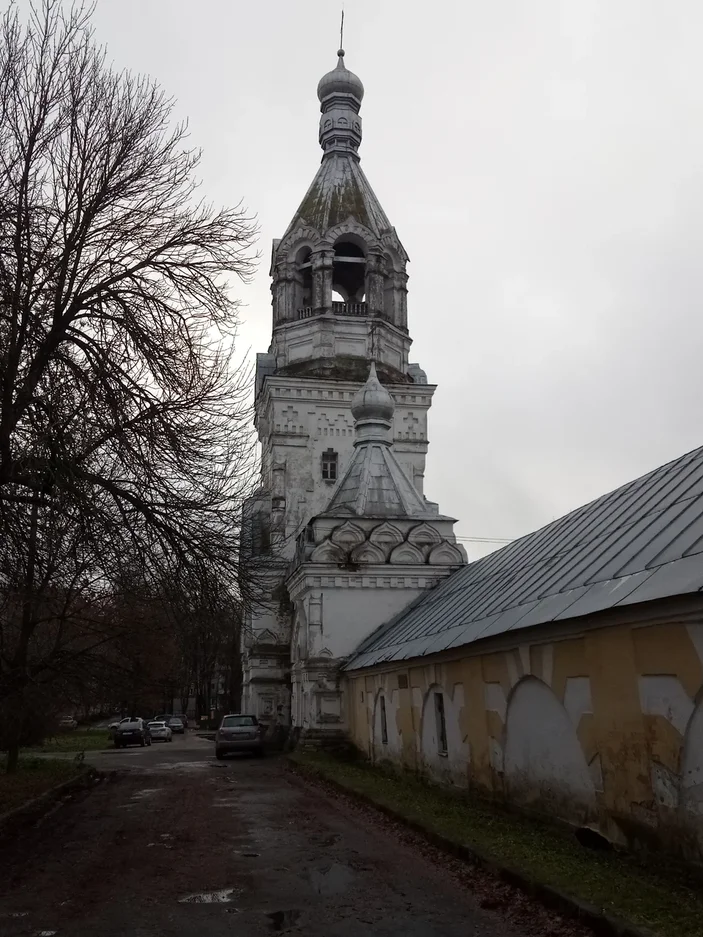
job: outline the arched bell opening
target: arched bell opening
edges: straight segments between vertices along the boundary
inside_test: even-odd
[[[334,248],[332,290],[333,312],[344,315],[355,314],[365,314],[366,282],[366,254],[363,245],[346,236],[335,243]]]
[[[298,293],[296,307],[299,309],[304,309],[312,306],[313,285],[312,266],[312,250],[308,247],[302,247],[297,253],[295,262],[297,278],[297,291]]]

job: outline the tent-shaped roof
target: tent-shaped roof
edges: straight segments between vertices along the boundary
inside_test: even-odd
[[[324,156],[321,164],[286,233],[295,228],[301,219],[322,233],[352,217],[379,237],[384,233],[392,230],[392,226],[360,165],[358,157],[347,153],[330,152]]]

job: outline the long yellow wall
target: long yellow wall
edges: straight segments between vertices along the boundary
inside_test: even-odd
[[[631,844],[655,838],[695,859],[703,859],[703,623],[670,623],[590,628],[579,635],[556,640],[520,644],[489,653],[411,661],[402,666],[376,668],[347,676],[351,731],[356,745],[372,759],[390,761],[447,783],[469,787],[575,823],[593,825],[614,841]],[[436,693],[441,693],[446,729],[446,754],[441,749]],[[385,711],[385,740],[381,722],[381,695]]]

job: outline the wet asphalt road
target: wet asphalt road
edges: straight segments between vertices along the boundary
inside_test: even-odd
[[[155,744],[151,748],[90,754],[90,761],[106,770],[125,769],[120,775],[71,800],[10,842],[0,840],[0,936],[15,937],[214,937],[291,933],[329,937],[399,935],[422,937],[523,937],[524,931],[511,929],[498,914],[485,910],[437,864],[365,813],[291,776],[282,759],[241,757],[219,763],[214,759],[212,743],[187,735],[171,744]]]

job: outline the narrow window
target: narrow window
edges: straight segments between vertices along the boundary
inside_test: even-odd
[[[381,694],[380,701],[381,731],[382,744],[387,745],[388,743],[387,722],[385,702],[385,697]]]
[[[323,480],[333,481],[337,480],[338,466],[338,454],[332,449],[327,449],[322,455],[322,476]]]
[[[447,741],[444,702],[442,693],[437,692],[434,694],[437,736],[438,752],[442,755],[447,755]]]

